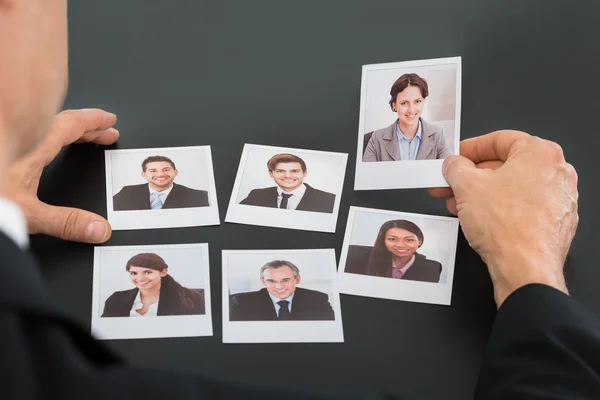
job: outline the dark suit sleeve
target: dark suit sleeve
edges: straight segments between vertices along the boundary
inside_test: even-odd
[[[116,211],[122,210],[121,202],[123,197],[123,189],[117,193],[117,194],[113,196],[113,210]]]
[[[475,399],[600,399],[600,320],[589,313],[574,300],[556,289],[537,284],[523,287],[517,290],[506,299],[497,314],[490,340],[487,347],[476,391]]]
[[[328,296],[327,298],[326,296],[325,301],[323,308],[323,314],[324,320],[334,320],[335,318],[334,312],[332,307],[328,300]]]
[[[243,320],[242,316],[243,314],[241,309],[240,308],[240,300],[238,295],[232,295],[230,296],[229,307],[229,320],[232,321],[238,321]]]
[[[243,200],[238,204],[249,205],[253,205],[252,198],[252,197],[255,192],[255,190],[252,190],[244,200]]]
[[[209,203],[208,192],[203,190],[201,191],[200,192],[200,198],[201,196],[200,204],[203,206],[207,206],[211,205]]]
[[[328,294],[317,292],[315,293],[319,295],[315,299],[315,307],[318,311],[319,320],[334,320],[335,318],[334,312],[329,300]]]
[[[115,315],[115,310],[117,306],[117,293],[113,293],[105,302],[105,304],[103,312],[101,316],[102,317],[114,317]]]

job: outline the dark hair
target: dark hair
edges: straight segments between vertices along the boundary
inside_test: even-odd
[[[412,73],[408,74],[404,74],[397,79],[392,86],[390,92],[391,98],[389,102],[392,111],[395,111],[394,106],[398,94],[404,90],[409,86],[418,86],[420,90],[422,98],[426,98],[429,94],[427,81],[416,74]]]
[[[183,287],[169,274],[161,278],[160,296],[161,301],[166,300],[170,309],[177,308],[180,314],[186,314],[186,311],[194,310],[200,302],[204,303],[203,296],[197,291]],[[126,271],[129,271],[131,266],[153,269],[161,272],[169,267],[161,257],[154,253],[141,253],[132,257],[126,264]]]
[[[147,167],[147,164],[153,162],[166,162],[170,163],[170,164],[175,171],[176,167],[173,161],[169,158],[165,156],[150,156],[145,159],[142,163],[142,171],[145,172]]]
[[[281,154],[277,154],[273,156],[268,160],[267,165],[269,171],[273,171],[279,163],[288,163],[295,162],[300,163],[302,169],[305,173],[307,169],[305,162],[299,157],[295,155],[286,153]]]
[[[288,261],[284,260],[274,260],[267,263],[262,267],[260,271],[260,275],[261,279],[264,278],[264,271],[267,269],[279,269],[279,268],[287,266],[288,267],[292,270],[294,278],[297,278],[300,274],[298,267],[292,263]]]
[[[392,228],[399,228],[404,229],[416,235],[419,241],[419,247],[421,246],[424,240],[423,232],[421,230],[416,224],[406,220],[392,220],[384,223],[380,228],[369,259],[367,267],[367,274],[377,276],[386,276],[387,268],[392,264],[392,256],[385,246],[385,236],[388,230]]]

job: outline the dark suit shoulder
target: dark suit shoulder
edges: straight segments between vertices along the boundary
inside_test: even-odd
[[[305,184],[308,190],[312,191],[315,194],[321,196],[323,196],[323,198],[331,199],[331,200],[335,199],[335,194],[318,189],[315,188],[307,184]]]
[[[173,187],[176,188],[177,188],[177,190],[183,191],[187,193],[200,193],[207,194],[208,192],[204,190],[190,188],[184,185],[173,183]]]
[[[103,312],[102,317],[107,317],[124,316],[128,315],[130,309],[137,294],[138,289],[134,288],[129,290],[117,291],[110,295],[105,302],[104,308]]]
[[[266,289],[262,289],[258,291],[247,292],[243,292],[231,295],[230,297],[230,301],[238,302],[242,302],[255,300],[260,299],[264,297]]]
[[[328,301],[329,296],[326,294],[322,292],[314,290],[304,288],[296,287],[295,291],[295,295],[299,295],[302,297],[310,297],[314,299],[321,300],[326,300]]]
[[[423,255],[418,253],[414,253],[416,258],[414,262],[425,268],[430,268],[435,270],[440,271],[442,270],[442,266],[440,262],[434,260],[428,259]]]
[[[128,195],[134,193],[139,193],[139,192],[144,190],[149,194],[148,184],[141,184],[137,185],[131,185],[123,186],[119,192],[114,196],[112,197],[114,198],[118,197],[120,195]]]
[[[259,188],[251,190],[245,199],[244,199],[238,204],[247,205],[259,206],[268,207],[277,207],[277,187],[269,187],[267,188]]]
[[[133,288],[135,289],[131,289],[122,291],[117,291],[108,297],[106,301],[112,301],[110,302],[121,300],[128,297],[133,295],[133,296],[137,295],[137,290],[139,289]]]

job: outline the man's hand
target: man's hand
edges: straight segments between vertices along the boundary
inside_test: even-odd
[[[562,150],[558,144],[516,131],[498,131],[487,135],[463,141],[461,145],[461,156],[449,156],[443,163],[443,174],[452,189],[434,188],[429,190],[433,197],[449,197],[447,204],[448,210],[459,217],[463,231],[471,247],[478,252],[487,265],[494,285],[495,297],[498,308],[515,289],[530,283],[546,284],[567,293],[563,272],[563,265],[578,224],[577,201],[577,175],[573,167],[565,161]]]
[[[26,217],[29,233],[34,234],[41,233],[73,241],[93,243],[102,243],[110,238],[112,231],[109,223],[101,216],[81,209],[53,206],[47,204],[40,201],[37,196],[38,187],[43,168],[51,162],[58,154],[63,146],[73,143],[91,142],[104,145],[109,145],[115,142],[119,136],[119,132],[111,127],[116,123],[117,117],[113,114],[98,109],[65,110],[55,117],[49,133],[31,152],[11,165],[10,172],[10,196],[22,209]]]

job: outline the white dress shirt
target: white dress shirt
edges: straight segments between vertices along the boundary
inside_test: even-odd
[[[133,305],[130,311],[130,317],[138,317],[157,316],[157,311],[159,299],[153,304],[149,308],[147,312],[143,315],[139,314],[136,310],[140,309],[144,306],[141,300],[141,293],[138,289],[137,295],[133,303]]]
[[[288,306],[288,310],[291,314],[292,307],[292,303],[295,293],[292,293],[288,298],[282,299],[272,295],[273,294],[269,293],[269,297],[270,297],[272,301],[276,311],[277,317],[279,317],[279,311],[281,307],[278,303],[279,301],[284,300],[288,301],[289,302]]]
[[[0,231],[6,235],[18,245],[21,249],[26,250],[29,245],[29,238],[25,218],[20,208],[13,202],[7,199],[0,197]]]
[[[284,192],[278,185],[277,190],[278,195],[277,198],[277,205],[278,209],[282,200],[282,193],[291,194],[293,195],[288,199],[287,209],[291,210],[295,210],[299,204],[306,191],[306,187],[303,183],[300,186],[291,192]]]
[[[164,205],[168,196],[173,188],[172,184],[170,188],[160,192],[153,189],[148,184],[149,192],[149,200],[152,204],[153,196],[155,193],[160,195],[160,198],[163,205]]]

